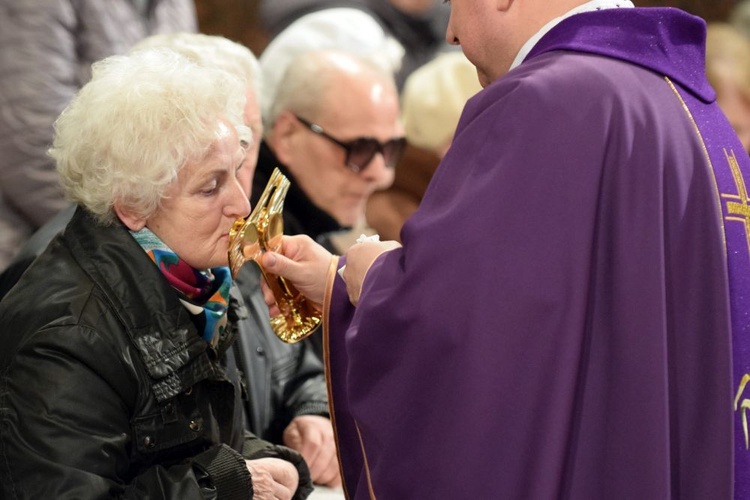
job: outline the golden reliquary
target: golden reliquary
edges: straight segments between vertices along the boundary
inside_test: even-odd
[[[321,312],[315,307],[289,282],[282,277],[267,272],[260,263],[260,257],[267,251],[280,252],[283,233],[283,220],[282,215],[284,199],[291,183],[279,170],[275,169],[257,204],[250,215],[245,219],[237,219],[229,233],[229,261],[232,277],[236,276],[242,266],[248,261],[255,261],[261,269],[262,274],[274,296],[282,314],[271,318],[271,326],[276,335],[284,342],[293,343],[300,341],[314,332],[321,323]]]

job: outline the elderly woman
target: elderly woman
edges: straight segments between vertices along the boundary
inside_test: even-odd
[[[244,161],[251,136],[243,124],[244,84],[229,73],[199,66],[168,50],[148,50],[104,60],[94,66],[94,75],[58,120],[52,153],[67,195],[80,206],[66,228],[34,263],[0,306],[0,498],[91,498],[114,497],[186,498],[304,498],[311,490],[307,467],[297,452],[256,439],[243,431],[239,383],[222,362],[236,330],[227,320],[231,278],[227,265],[228,231],[235,220],[250,213],[248,198],[254,163]]]

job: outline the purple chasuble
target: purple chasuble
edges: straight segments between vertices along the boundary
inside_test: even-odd
[[[704,21],[674,9],[609,9],[569,17],[544,36],[523,64],[476,95],[465,107],[453,144],[431,182],[421,206],[402,229],[403,248],[380,256],[368,273],[358,308],[350,306],[341,280],[337,275],[326,317],[327,356],[332,407],[347,495],[351,498],[410,499],[464,498],[471,499],[729,499],[733,491],[734,433],[737,438],[737,492],[747,491],[745,421],[746,375],[750,370],[742,341],[748,335],[749,200],[744,180],[750,178],[748,157],[715,103],[715,94],[704,78]],[[732,372],[732,334],[735,338],[735,376]]]

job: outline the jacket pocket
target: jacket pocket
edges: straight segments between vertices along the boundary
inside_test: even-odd
[[[194,446],[205,440],[205,423],[200,411],[195,405],[188,403],[192,398],[188,396],[180,396],[164,403],[157,413],[137,417],[133,421],[135,444],[138,452],[145,455],[157,453],[172,449],[182,449],[186,446]]]

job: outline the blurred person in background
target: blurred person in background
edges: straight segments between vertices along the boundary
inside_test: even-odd
[[[91,64],[109,55],[125,53],[139,40],[156,33],[197,30],[194,0],[114,0],[103,2],[96,0],[81,0],[24,1],[4,0],[0,2],[0,272],[6,267],[32,233],[68,205],[61,190],[53,162],[47,154],[53,135],[53,122],[74,95],[91,77]]]
[[[438,164],[447,152],[464,106],[468,99],[481,90],[474,67],[459,50],[439,54],[436,58],[410,74],[401,95],[403,120],[407,142],[407,149],[402,160],[396,167],[394,183],[389,189],[374,192],[369,198],[366,211],[368,224],[384,239],[400,241],[400,231],[403,224],[416,209]]]
[[[726,23],[710,23],[707,28],[706,55],[706,72],[709,81],[716,91],[717,95],[717,102],[737,134],[746,151],[750,153],[750,40],[746,37],[733,26]]]
[[[729,16],[728,22],[731,24],[746,37],[750,38],[750,0],[739,0],[731,10]]]
[[[365,228],[365,207],[369,197],[375,190],[389,187],[393,181],[395,165],[400,159],[406,144],[400,117],[399,97],[391,74],[363,58],[336,50],[320,50],[302,54],[291,62],[276,91],[275,98],[264,117],[266,129],[254,181],[253,200],[259,196],[276,165],[293,181],[285,202],[284,214],[285,234],[307,234],[331,250],[344,251],[354,240],[338,243],[335,238],[343,233],[354,235]]]
[[[366,60],[371,64],[377,66],[383,71],[395,75],[401,67],[404,56],[404,47],[384,31],[382,27],[369,15],[361,10],[349,8],[335,8],[309,14],[297,19],[274,38],[263,51],[259,59],[264,83],[261,103],[264,116],[268,116],[271,107],[276,100],[276,94],[283,82],[284,77],[291,64],[304,59],[300,57],[309,52],[324,50],[333,50],[344,51]]]
[[[333,252],[344,252],[360,234],[372,234],[365,221],[365,209],[368,198],[376,190],[390,186],[394,177],[394,168],[400,159],[406,144],[400,117],[399,96],[391,73],[355,55],[335,50],[320,50],[302,54],[290,63],[276,91],[276,96],[264,118],[266,129],[254,180],[252,202],[256,202],[274,169],[278,168],[292,181],[284,205],[284,234],[306,234]],[[321,337],[317,335],[310,337],[322,359]]]
[[[370,17],[380,25],[386,34],[396,40],[405,50],[404,59],[396,74],[397,85],[401,88],[410,73],[430,60],[440,51],[449,48],[444,39],[449,13],[448,5],[441,0],[284,0],[262,0],[260,4],[261,22],[274,38],[297,20],[314,13],[324,16],[329,16],[333,9],[356,9]],[[339,47],[345,50],[346,44]]]

